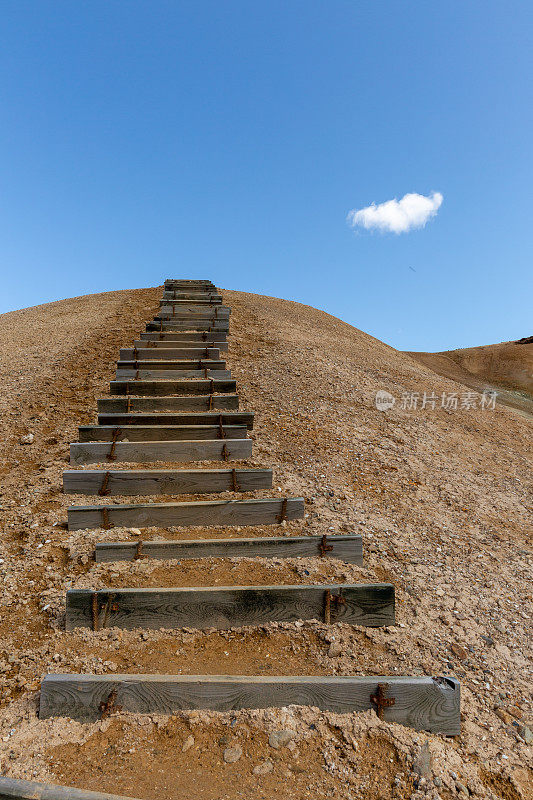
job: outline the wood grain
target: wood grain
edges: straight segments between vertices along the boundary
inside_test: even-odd
[[[72,630],[79,627],[93,627],[93,595],[97,596],[98,628],[113,627],[130,630],[136,628],[152,629],[191,628],[203,629],[208,628],[225,629],[250,625],[260,625],[272,622],[292,622],[302,620],[324,619],[325,597],[328,591],[333,597],[342,594],[343,604],[331,605],[331,621],[373,627],[394,625],[395,619],[394,587],[390,584],[344,584],[342,585],[307,585],[206,587],[119,589],[93,591],[89,589],[71,589],[66,592],[66,630]]]
[[[146,332],[159,331],[162,327],[162,331],[182,331],[199,332],[206,331],[210,336],[212,332],[229,332],[229,323],[224,320],[212,320],[204,321],[195,320],[191,321],[163,321],[161,327],[158,321],[150,322],[146,324]]]
[[[153,442],[160,441],[216,439],[220,438],[233,439],[245,439],[247,435],[247,427],[243,425],[223,425],[222,429],[224,436],[220,436],[220,429],[218,425],[171,425],[150,424],[146,425],[99,425],[79,426],[79,442],[143,441]]]
[[[166,463],[181,462],[224,460],[224,450],[230,460],[244,460],[251,457],[252,449],[252,443],[250,439],[237,440],[233,439],[223,440],[133,442],[116,442],[114,453],[115,457],[114,462],[139,463],[162,462]],[[70,463],[75,465],[105,463],[110,452],[110,443],[89,442],[85,443],[71,443],[70,448]]]
[[[274,499],[221,500],[163,503],[118,504],[106,505],[69,507],[68,512],[68,529],[73,530],[102,527],[103,523],[102,511],[105,507],[110,525],[118,527],[183,526],[202,526],[275,524],[279,522],[282,509],[282,500]],[[289,520],[302,519],[304,512],[304,502],[302,498],[287,498],[285,519]],[[226,446],[240,444],[234,440]],[[94,447],[101,445],[84,445]]]
[[[103,485],[106,475],[106,495],[160,495],[225,492],[233,490],[233,471],[229,469],[210,470],[70,470],[63,472],[63,491],[67,493],[88,494],[97,495]],[[235,480],[240,491],[252,491],[272,488],[272,469],[247,469],[237,468],[235,472]]]
[[[192,412],[209,411],[210,402],[214,410],[237,410],[239,406],[239,399],[237,394],[211,395],[194,395],[159,397],[129,397],[129,410],[133,412],[170,412],[175,411]],[[128,409],[128,398],[100,398],[97,402],[98,411],[104,413],[125,413]]]
[[[151,380],[157,380],[162,381],[176,379],[198,379],[206,377],[205,369],[146,369],[142,368],[138,369],[124,369],[120,368],[116,370],[115,377],[116,380],[130,380],[134,381]],[[231,379],[231,371],[222,369],[213,370],[209,369],[207,373],[207,378]]]
[[[116,690],[116,703],[126,712],[171,714],[181,710],[208,709],[223,712],[246,708],[252,709],[298,705],[315,707],[321,710],[342,713],[364,712],[376,708],[371,699],[380,684],[387,685],[387,696],[395,698],[395,704],[383,710],[383,720],[434,733],[457,736],[460,732],[460,683],[452,678],[389,676],[352,677],[348,676],[317,677],[194,675],[52,675],[45,676],[42,682],[39,717],[63,716],[85,721],[95,721],[99,716],[99,706]]]
[[[166,411],[155,413],[138,413],[134,412],[126,413],[99,413],[98,418],[98,424],[110,426],[167,425],[199,425],[203,426],[210,425],[219,425],[221,420],[223,425],[244,425],[249,429],[253,429],[254,416],[253,412],[236,411],[178,412],[180,413]]]
[[[140,342],[133,348],[121,348],[119,355],[120,361],[133,361],[154,360],[154,358],[161,360],[192,360],[197,363],[200,359],[205,360],[220,360],[220,348],[215,348],[198,346],[194,348],[192,347],[172,347],[167,344],[164,348],[158,345],[161,343],[152,343],[152,347],[146,347],[147,342]]]
[[[285,558],[301,558],[320,557],[322,536],[304,536],[302,537],[269,537],[238,539],[186,540],[175,541],[167,540],[157,540],[143,541],[142,548],[143,557],[162,560],[169,559],[228,558],[238,557]],[[327,536],[327,545],[332,548],[325,552],[323,556],[359,565],[363,564],[362,536],[357,534]],[[103,542],[95,544],[95,562],[132,560],[137,552],[137,542]]]
[[[110,394],[127,394],[141,396],[160,395],[158,396],[196,394],[209,394],[212,386],[213,392],[224,393],[236,393],[236,380],[230,379],[213,378],[213,383],[209,380],[195,380],[184,378],[173,380],[116,380],[110,382]]]
[[[219,359],[174,359],[168,360],[152,352],[149,358],[142,361],[134,360],[120,360],[116,362],[117,370],[129,370],[134,371],[138,369],[147,370],[183,370],[187,371],[196,370],[225,370],[226,366],[226,362]]]
[[[134,341],[134,347],[139,349],[148,348],[154,348],[156,352],[160,349],[188,348],[189,350],[205,348],[207,350],[218,350],[219,353],[228,351],[228,343],[225,341],[218,341],[204,342],[201,340],[180,340],[152,338],[153,339],[139,339]],[[158,336],[158,334],[144,334],[147,336]],[[213,353],[213,357],[216,357]]]
[[[217,347],[219,342],[227,342],[227,334],[221,331],[205,332],[191,332],[163,331],[161,332],[145,332],[140,334],[140,339],[144,341],[162,341],[173,342],[177,341],[184,342],[205,342],[206,346],[214,342]]]

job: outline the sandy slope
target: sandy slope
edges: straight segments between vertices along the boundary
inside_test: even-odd
[[[436,353],[412,352],[408,354],[440,375],[459,382],[480,392],[492,389],[498,392],[498,402],[533,416],[533,342],[513,342],[447,351]]]
[[[531,789],[531,751],[523,725],[530,725],[531,632],[531,422],[502,407],[481,411],[478,397],[463,398],[465,386],[441,377],[425,366],[325,313],[292,302],[234,292],[224,293],[233,310],[229,365],[238,380],[243,407],[257,412],[253,464],[273,466],[276,490],[307,497],[307,520],[285,527],[287,533],[358,529],[365,537],[365,568],[317,559],[290,562],[233,560],[161,565],[154,562],[95,566],[88,557],[99,532],[70,534],[60,526],[73,499],[60,494],[60,478],[77,425],[94,420],[96,397],[104,395],[118,352],[153,315],[161,289],[146,289],[71,299],[1,316],[0,347],[3,387],[1,418],[7,439],[2,454],[4,524],[0,547],[3,592],[0,657],[0,772],[15,777],[31,777],[146,798],[237,798],[242,796],[292,798],[336,796],[340,798],[437,797],[526,797]],[[454,741],[379,722],[373,713],[341,717],[304,709],[219,715],[200,713],[137,720],[121,716],[92,725],[36,719],[39,679],[46,671],[252,673],[268,674],[456,674],[463,685],[463,735]],[[398,625],[382,631],[316,622],[221,632],[62,632],[65,586],[123,586],[130,576],[135,585],[217,585],[391,579],[397,587]],[[294,743],[277,751],[268,744],[268,732],[282,728],[294,730]],[[377,411],[374,400],[377,390],[389,391],[397,401],[389,411]],[[222,761],[223,748],[237,741],[244,754],[234,765]],[[442,393],[460,395],[457,411],[441,408]],[[252,529],[209,531],[209,535],[251,535]],[[419,775],[429,750],[433,764],[421,781]],[[32,431],[34,444],[20,445],[21,436]],[[112,538],[131,538],[127,530],[115,530]],[[253,768],[268,761],[264,775],[253,774]],[[341,646],[340,656],[330,647],[332,636]],[[184,539],[190,532],[177,530],[170,534]],[[142,531],[146,539],[158,530]]]

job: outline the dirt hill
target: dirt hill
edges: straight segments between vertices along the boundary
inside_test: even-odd
[[[189,562],[95,564],[89,559],[94,542],[106,538],[102,531],[69,533],[62,526],[72,499],[61,494],[61,477],[78,425],[95,421],[95,400],[106,393],[120,346],[130,343],[157,308],[162,288],[78,297],[1,316],[0,332],[2,472],[3,533],[0,539],[0,575],[3,587],[0,614],[0,773],[156,800],[264,798],[440,798],[468,797],[517,799],[531,797],[531,612],[532,422],[505,407],[482,408],[479,396],[407,355],[318,310],[287,301],[229,291],[223,294],[233,311],[228,364],[239,384],[243,407],[256,410],[253,465],[273,466],[276,489],[307,498],[307,519],[286,525],[286,534],[357,530],[364,536],[365,568],[317,558],[298,561],[232,559]],[[223,714],[196,712],[164,717],[115,716],[90,725],[59,719],[40,721],[36,717],[40,676],[50,671],[264,674],[453,674],[462,681],[463,732],[452,740],[381,722],[374,713],[341,716],[303,708]],[[337,624],[331,630],[320,621],[221,631],[132,631],[64,632],[64,594],[67,587],[216,585],[323,582],[390,580],[396,585],[398,625],[381,630]],[[268,735],[282,729],[294,733],[289,745],[275,748]],[[225,763],[222,754],[229,743],[241,746],[244,754],[234,763]],[[376,392],[388,392],[396,402],[386,411],[376,409]],[[209,530],[209,536],[250,536],[251,529]],[[156,529],[143,532],[143,538],[158,537]],[[456,394],[457,408],[446,401]],[[192,538],[190,529],[175,535]],[[112,532],[127,539],[127,530]],[[29,433],[33,443],[20,443]]]
[[[517,342],[506,342],[498,344],[433,353],[417,352],[408,353],[414,358],[440,375],[459,382],[480,392],[493,390],[498,392],[498,402],[524,412],[533,416],[533,337],[525,337]]]

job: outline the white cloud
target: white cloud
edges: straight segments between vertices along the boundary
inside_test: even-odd
[[[415,193],[405,194],[400,200],[394,199],[377,205],[373,203],[369,206],[358,210],[354,209],[347,214],[347,222],[352,228],[360,227],[370,230],[377,230],[383,232],[392,232],[398,234],[424,227],[428,220],[435,216],[443,201],[443,195],[438,192],[432,192],[428,197]]]

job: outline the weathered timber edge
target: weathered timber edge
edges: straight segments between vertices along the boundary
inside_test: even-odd
[[[50,674],[42,681],[39,717],[63,716],[81,720],[95,720],[100,716],[99,707],[113,694],[116,706],[129,713],[156,713],[169,714],[181,710],[208,709],[222,711],[303,705],[339,713],[362,712],[377,708],[371,698],[382,684],[387,697],[394,698],[394,704],[383,709],[383,719],[420,730],[456,736],[460,733],[460,683],[452,677],[410,677],[405,676],[325,677],[227,676],[137,675],[129,674],[100,676],[76,674]]]
[[[68,509],[68,530],[103,527],[104,522],[109,526],[124,527],[135,525],[139,527],[164,526],[241,525],[276,524],[285,519],[289,521],[303,518],[304,512],[304,498],[294,498],[280,499],[269,499],[220,500],[166,503],[117,504],[90,506],[75,506]],[[227,440],[227,447],[239,442],[239,440]],[[91,444],[84,447],[99,447]]]
[[[120,800],[135,800],[132,798],[111,794],[91,791],[46,783],[22,780],[0,776],[0,800]]]
[[[143,541],[140,545],[136,542],[98,542],[95,547],[95,562],[103,562],[130,560],[137,558],[172,559],[255,557],[295,558],[328,557],[359,565],[363,563],[362,536],[358,534],[332,536],[275,537],[186,540],[155,540]]]

